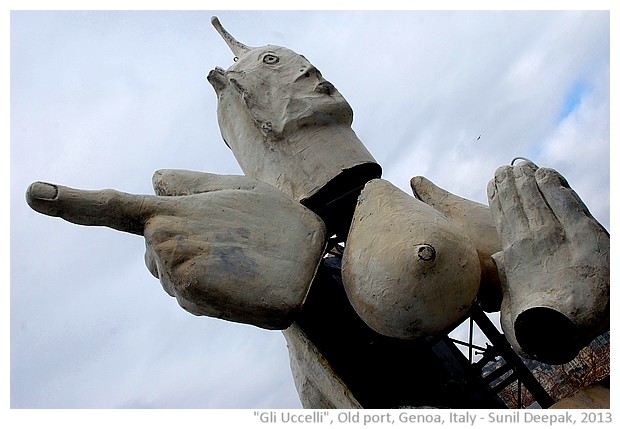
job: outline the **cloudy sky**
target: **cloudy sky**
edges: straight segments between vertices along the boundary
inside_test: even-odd
[[[289,367],[286,344],[281,333],[192,315],[183,311],[144,267],[142,238],[102,228],[78,226],[31,211],[23,196],[30,182],[41,180],[86,189],[112,188],[131,193],[152,193],[151,174],[159,168],[178,168],[222,174],[242,173],[217,128],[215,93],[204,77],[216,66],[229,68],[233,56],[210,24],[210,17],[217,14],[225,27],[242,42],[251,46],[282,45],[306,56],[342,93],[355,110],[353,129],[384,169],[384,178],[410,193],[409,178],[421,174],[454,193],[486,204],[486,185],[496,168],[520,155],[561,171],[587,204],[596,218],[610,229],[610,12],[523,11],[519,12],[452,11],[362,12],[289,11],[109,12],[24,11],[11,13],[10,278],[10,342],[11,408],[300,408]]]

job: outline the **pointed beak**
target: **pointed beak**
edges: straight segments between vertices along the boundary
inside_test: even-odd
[[[236,57],[241,57],[253,48],[249,47],[238,41],[227,31],[224,28],[217,17],[213,16],[211,19],[212,24],[224,40],[231,50]]]

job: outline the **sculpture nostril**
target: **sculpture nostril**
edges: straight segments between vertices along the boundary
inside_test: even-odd
[[[311,75],[310,74],[309,72],[306,72],[304,76],[307,78]]]
[[[315,91],[315,92],[322,93],[329,95],[331,95],[335,90],[335,88],[330,82],[326,81],[322,81],[316,86]]]

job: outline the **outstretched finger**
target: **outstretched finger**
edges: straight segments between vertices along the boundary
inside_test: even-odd
[[[585,204],[560,173],[550,168],[540,168],[536,173],[536,179],[540,190],[554,214],[559,221],[570,238],[578,239],[579,236],[590,233],[584,230],[583,220],[589,222],[604,231],[604,234],[610,235],[605,229],[592,215]]]
[[[428,204],[439,204],[443,202],[447,199],[451,200],[452,194],[437,186],[430,180],[422,176],[415,176],[410,181],[410,185],[415,196],[422,201]]]
[[[72,223],[89,226],[104,226],[134,234],[142,235],[145,221],[163,208],[155,196],[129,194],[113,190],[101,190],[97,191],[73,189],[69,187],[40,182],[35,182],[28,187],[26,198],[29,205],[36,211],[46,215],[62,218]]]
[[[522,238],[523,232],[527,230],[527,219],[522,206],[517,189],[513,168],[512,166],[502,166],[495,171],[494,178],[489,184],[487,188],[487,192],[490,208],[504,249],[516,241]]]
[[[154,189],[156,194],[162,196],[182,196],[210,192],[229,189],[248,190],[253,189],[258,186],[257,181],[246,176],[234,175],[221,175],[209,173],[175,169],[163,169],[155,172],[152,179]]]
[[[470,236],[476,245],[477,249],[490,255],[501,249],[500,243],[496,228],[489,206],[455,195],[441,188],[422,176],[417,176],[410,179],[410,184],[416,197],[440,212],[463,228]]]
[[[525,215],[525,229],[521,232],[521,237],[535,236],[539,239],[544,237],[557,236],[560,226],[553,212],[546,202],[538,186],[535,175],[539,168],[529,160],[518,164],[513,167],[516,187],[521,207]]]

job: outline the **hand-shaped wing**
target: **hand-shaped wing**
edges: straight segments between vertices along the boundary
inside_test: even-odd
[[[608,233],[592,216],[585,205],[560,174],[549,168],[539,168],[529,161],[515,165],[499,167],[488,186],[488,198],[502,244],[505,275],[512,325],[504,328],[513,331],[517,342],[523,351],[541,361],[549,363],[563,363],[572,359],[582,347],[598,335],[609,329],[609,254],[610,238]]]
[[[282,329],[289,325],[302,305],[324,249],[326,239],[324,225],[316,215],[271,186],[242,176],[222,176],[184,171],[167,185],[162,181],[170,172],[155,175],[161,186],[160,192],[178,196],[132,195],[110,190],[86,191],[37,182],[29,187],[27,199],[32,208],[42,213],[83,225],[98,225],[144,236],[146,244],[146,261],[150,271],[159,278],[165,290],[177,299],[183,308],[194,314],[211,316],[272,329]]]

